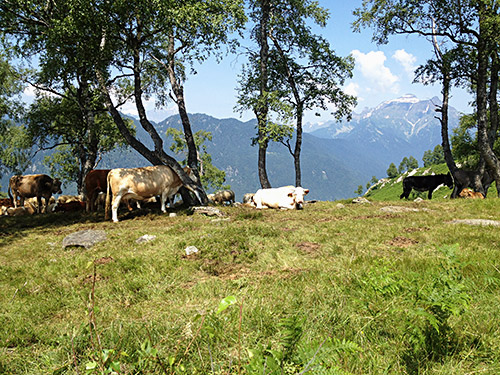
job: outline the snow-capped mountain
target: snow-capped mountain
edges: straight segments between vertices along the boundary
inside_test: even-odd
[[[436,110],[441,104],[440,98],[435,97],[428,100],[421,100],[409,94],[402,97],[384,102],[374,108],[366,109],[360,113],[354,113],[351,122],[343,121],[339,122],[331,121],[311,132],[314,136],[331,139],[344,139],[366,147],[376,157],[381,157],[383,162],[393,162],[397,164],[404,156],[413,156],[420,161],[423,153],[441,143],[441,127]],[[458,125],[460,113],[450,106],[449,113],[449,123],[450,131]]]

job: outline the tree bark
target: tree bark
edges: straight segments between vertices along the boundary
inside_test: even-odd
[[[198,154],[196,145],[192,131],[188,114],[186,107],[183,89],[183,87],[178,80],[175,71],[175,63],[174,38],[173,34],[169,34],[169,44],[168,51],[169,57],[167,66],[169,78],[173,92],[175,96],[175,101],[177,105],[182,124],[188,152],[187,164],[193,171],[198,183],[201,185],[200,175],[198,165]]]
[[[260,183],[262,188],[270,188],[271,185],[268,179],[266,168],[266,156],[268,144],[267,137],[268,103],[267,95],[268,93],[268,58],[269,52],[268,39],[268,34],[270,11],[270,0],[262,0],[261,5],[261,17],[259,38],[260,44],[260,89],[259,102],[255,111],[258,124],[258,145],[259,149],[258,154],[258,171]]]
[[[500,165],[498,159],[494,153],[490,144],[490,140],[488,134],[488,122],[487,109],[488,97],[487,92],[488,70],[488,43],[484,35],[486,34],[486,27],[485,23],[487,20],[486,7],[484,3],[478,2],[479,26],[479,34],[477,42],[477,57],[478,61],[476,95],[476,100],[478,123],[478,145],[480,153],[497,185],[497,194],[500,198]]]

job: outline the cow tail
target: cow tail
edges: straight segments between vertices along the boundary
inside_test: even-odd
[[[111,173],[108,173],[107,178],[107,189],[106,193],[105,212],[105,220],[110,219],[111,201],[110,182],[110,177]]]

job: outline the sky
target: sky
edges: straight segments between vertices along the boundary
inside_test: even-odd
[[[356,61],[352,79],[346,82],[344,91],[358,98],[358,105],[353,111],[359,113],[366,108],[373,108],[384,101],[394,99],[407,94],[413,94],[423,100],[436,96],[441,98],[441,85],[425,85],[413,82],[415,68],[432,58],[433,51],[431,42],[422,37],[412,36],[391,36],[387,45],[378,45],[371,41],[373,30],[367,28],[360,33],[352,32],[353,10],[361,5],[362,0],[319,0],[319,4],[331,12],[326,28],[314,27],[314,32],[326,38],[337,55],[342,56],[352,55]],[[238,78],[245,60],[243,56],[237,54],[227,56],[219,63],[211,59],[200,65],[195,66],[197,74],[188,76],[184,89],[186,104],[189,113],[204,113],[217,118],[236,118],[245,121],[255,118],[251,111],[241,114],[235,111]],[[465,113],[471,112],[470,102],[474,98],[464,90],[453,89],[451,93],[450,105]],[[146,104],[150,120],[159,121],[178,112],[174,103],[169,103],[166,108],[156,109],[153,99]],[[305,113],[304,123],[321,123],[334,119],[329,111],[323,112],[320,117],[316,116],[317,110]],[[134,103],[130,103],[120,109],[124,114],[137,115]],[[249,39],[241,42],[244,47],[255,47]]]

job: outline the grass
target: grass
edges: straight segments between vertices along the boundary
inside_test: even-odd
[[[55,214],[26,217],[0,217],[0,373],[10,374],[298,374],[306,370],[315,374],[496,374],[500,372],[500,276],[498,227],[450,224],[453,219],[479,219],[500,220],[500,200],[447,200],[439,197],[430,201],[373,202],[369,204],[322,202],[307,205],[303,211],[254,210],[242,207],[223,207],[223,220],[182,210],[175,218],[145,210],[120,214],[120,223],[104,222],[102,214]],[[89,249],[60,247],[65,236],[83,229],[103,229],[109,239]],[[156,235],[156,240],[138,245],[135,240],[145,234]],[[183,249],[192,245],[200,250],[196,255],[186,256]],[[416,211],[389,211],[388,205]]]

